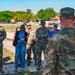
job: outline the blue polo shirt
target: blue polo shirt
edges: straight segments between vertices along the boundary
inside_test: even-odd
[[[24,40],[25,36],[25,32],[21,31],[20,30],[20,34],[19,32],[18,38],[23,38]],[[23,42],[23,41],[19,39],[18,42]]]
[[[57,30],[55,31],[53,30],[49,32],[48,37],[51,37],[59,32],[61,30]]]

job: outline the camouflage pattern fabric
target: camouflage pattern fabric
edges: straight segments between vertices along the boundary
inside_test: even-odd
[[[2,61],[3,51],[3,47],[0,47],[0,69],[2,69],[3,63],[2,65]]]
[[[61,18],[62,17],[66,19],[72,19],[74,16],[74,9],[73,8],[65,7],[67,8],[62,8],[60,11]]]
[[[3,65],[2,62],[3,50],[3,42],[2,42],[6,37],[6,33],[3,27],[1,25],[0,27],[0,70],[1,70]]]
[[[41,65],[41,56],[42,50],[45,54],[45,49],[48,42],[48,40],[49,28],[48,30],[45,26],[45,28],[41,28],[41,27],[37,29],[36,32],[37,43],[35,44],[37,44],[36,47],[37,53],[37,57],[38,63],[36,64]]]
[[[43,75],[75,75],[75,65],[74,67],[75,63],[75,27],[66,27],[62,29],[59,33],[60,34],[57,34],[54,36],[52,38],[49,42],[46,48],[45,57],[46,64],[43,72]]]

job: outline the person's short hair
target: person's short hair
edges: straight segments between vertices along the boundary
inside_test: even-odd
[[[60,16],[63,18],[68,19],[72,19],[74,16],[74,9],[69,7],[64,7],[66,8],[62,8],[60,11]]]
[[[25,30],[25,26],[23,25],[21,25],[20,28],[20,30]]]

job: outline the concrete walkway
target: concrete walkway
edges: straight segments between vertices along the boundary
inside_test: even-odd
[[[3,43],[4,48],[5,48],[13,53],[15,53],[15,48],[12,44],[12,41],[6,40],[4,40]]]
[[[15,48],[16,47],[12,46],[12,41],[6,40],[4,40],[3,45],[4,43],[4,48],[8,49],[9,50],[14,53],[15,53]],[[8,72],[9,73],[14,73],[14,64],[6,64],[8,65],[3,65],[3,69],[7,75]],[[31,66],[27,66],[25,67],[25,71],[28,71],[33,72],[37,71],[36,68],[37,70],[37,66],[34,65],[34,60],[32,58],[31,62],[32,60]],[[42,61],[41,70],[39,71],[42,71],[44,66],[44,57],[42,53]],[[18,71],[19,72],[21,72],[21,68],[19,66]],[[33,58],[33,55],[32,56]]]
[[[11,74],[15,73],[14,70],[14,64],[6,64],[8,65],[3,65],[3,69],[5,74],[6,74],[13,73]],[[37,72],[37,66],[34,65],[34,60],[32,60],[33,63],[29,66],[26,65],[24,71],[35,72]],[[38,71],[43,71],[43,65],[44,63],[42,61],[41,70]],[[22,72],[20,67],[19,66],[17,72]]]
[[[13,39],[13,37],[15,32],[6,32],[7,36],[7,38]]]

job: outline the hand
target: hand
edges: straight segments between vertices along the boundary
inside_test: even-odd
[[[50,38],[47,39],[50,41]]]
[[[31,43],[27,43],[31,45],[32,43],[33,45],[33,42],[29,42]]]
[[[20,38],[20,40],[24,41],[24,38]]]

